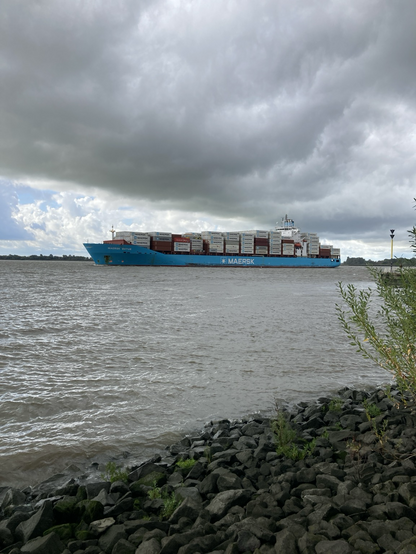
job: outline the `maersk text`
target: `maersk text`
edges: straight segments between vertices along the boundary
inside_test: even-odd
[[[254,264],[254,259],[246,258],[229,258],[223,260],[223,263],[233,264],[240,265],[249,265]]]

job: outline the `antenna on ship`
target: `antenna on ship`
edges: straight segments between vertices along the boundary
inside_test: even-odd
[[[116,231],[114,228],[113,224],[112,227],[110,231],[112,234],[112,240],[114,240],[114,234]]]

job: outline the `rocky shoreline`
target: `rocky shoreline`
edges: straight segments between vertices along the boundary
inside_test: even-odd
[[[126,475],[113,466],[107,467],[107,478],[84,483],[78,478],[67,478],[65,482],[47,482],[22,491],[12,488],[0,489],[0,552],[10,554],[234,554],[255,552],[259,554],[371,554],[375,553],[402,554],[416,553],[416,410],[413,400],[395,390],[359,391],[345,388],[334,398],[320,398],[316,402],[299,404],[289,411],[280,410],[274,421],[261,416],[234,422],[224,420],[208,423],[199,435],[186,437],[166,450],[166,456],[156,456],[137,467],[130,468]]]

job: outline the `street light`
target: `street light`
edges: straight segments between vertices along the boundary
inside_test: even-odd
[[[391,244],[391,271],[392,273],[393,263],[393,244],[394,234],[395,230],[393,229],[390,230]]]

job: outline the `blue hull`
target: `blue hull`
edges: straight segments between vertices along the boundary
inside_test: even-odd
[[[340,265],[340,258],[321,258],[270,256],[234,255],[200,255],[175,253],[177,254],[166,254],[143,247],[134,245],[124,245],[89,243],[85,243],[84,246],[93,260],[97,265],[124,266],[164,266],[187,267],[247,267],[270,268],[286,268],[290,267],[309,268],[334,268]]]

